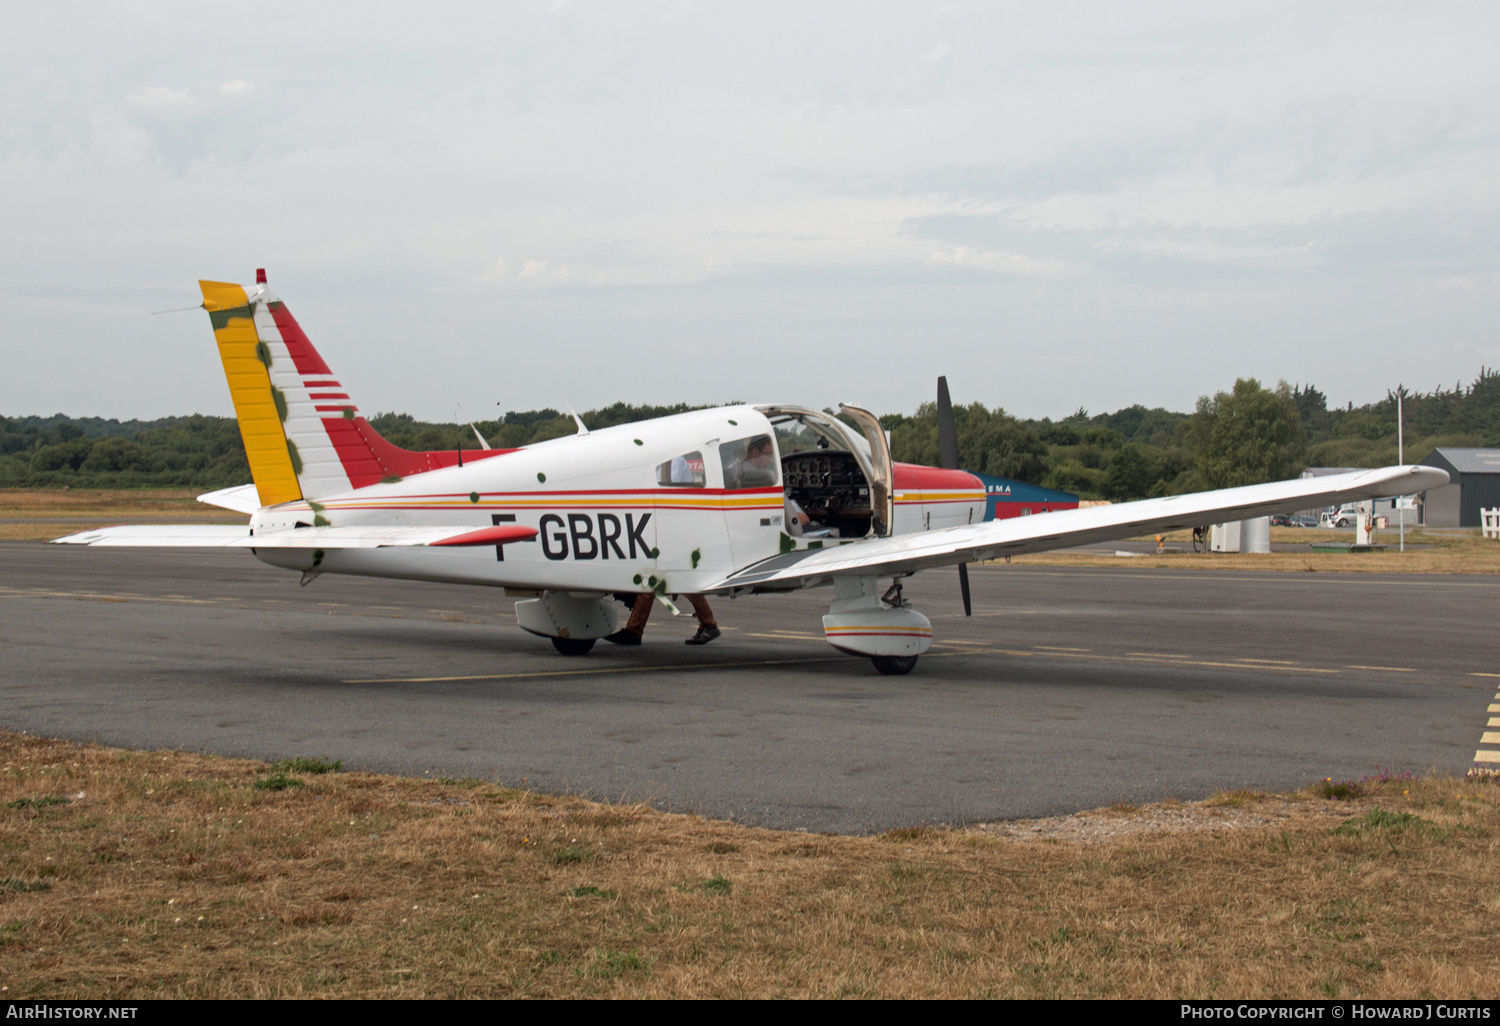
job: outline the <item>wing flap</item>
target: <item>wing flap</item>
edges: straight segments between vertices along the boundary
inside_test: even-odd
[[[897,575],[938,567],[1118,539],[1135,535],[1249,518],[1295,509],[1420,492],[1446,484],[1449,476],[1441,469],[1423,466],[1394,467],[1064,511],[852,543],[828,549],[800,551],[777,556],[745,568],[703,590],[722,591],[745,587],[796,587],[815,579],[847,574]]]

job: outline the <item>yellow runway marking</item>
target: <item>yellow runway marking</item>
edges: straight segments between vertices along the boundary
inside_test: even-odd
[[[1171,659],[1168,664],[1173,665],[1226,668],[1241,669],[1263,669],[1304,673],[1337,674],[1343,672],[1339,669],[1296,666],[1262,665],[1248,666],[1243,663],[1208,661],[1201,660],[1189,661],[1178,659]]]
[[[1251,669],[1314,674],[1339,674],[1342,670],[1273,663],[1251,664],[1209,660],[1191,660],[1184,656],[1162,656],[1138,654],[1111,656],[1081,652],[1043,651],[977,647],[978,643],[970,643],[955,652],[945,643],[927,653],[927,657],[950,656],[999,655],[1032,658],[1066,658],[1112,662],[1141,663],[1161,662],[1170,665],[1244,670]],[[508,673],[398,678],[352,679],[343,681],[348,684],[406,683],[432,683],[600,675],[689,670],[708,670],[752,666],[773,666],[843,661],[847,656],[834,656],[826,658],[745,661],[726,663],[703,663]],[[817,636],[795,636],[749,633],[746,637],[762,637],[771,640],[824,640]]]
[[[1500,713],[1500,704],[1492,704],[1488,707],[1487,711],[1491,713]]]
[[[1292,666],[1298,665],[1297,661],[1260,659],[1245,657],[1238,657],[1236,661],[1245,663],[1258,664]]]
[[[1481,738],[1481,744],[1500,744],[1500,732],[1486,731]]]
[[[1090,649],[1082,648],[1075,648],[1038,645],[1034,648],[1045,651],[1084,653],[1092,651]]]
[[[144,601],[171,604],[219,604],[227,600],[223,599],[200,600],[196,599],[184,599],[156,596],[144,596],[134,593],[113,594],[51,591],[36,589],[0,589],[0,595],[23,597],[63,598],[82,600],[112,602]]]
[[[1492,727],[1500,727],[1500,717],[1492,717],[1488,719],[1487,726]]]
[[[772,666],[843,661],[848,657],[836,657],[775,660],[760,660],[724,663],[704,663],[600,668],[592,669],[523,672],[512,673],[401,678],[355,679],[341,681],[346,684],[407,683],[430,683],[498,680],[569,676],[586,676],[696,670],[707,670],[755,666]]]
[[[1493,678],[1500,678],[1500,673],[1478,672],[1473,672],[1469,675],[1473,676]]]
[[[1473,761],[1483,763],[1500,763],[1500,751],[1478,750]]]
[[[775,640],[808,640],[821,641],[825,640],[824,636],[818,635],[784,632],[774,633],[747,633],[745,637],[765,638]]]
[[[1356,669],[1395,672],[1416,672],[1413,668],[1406,668],[1383,666],[1349,664],[1346,668]]]
[[[1341,669],[1307,667],[1295,664],[1252,664],[1207,660],[1193,660],[1184,655],[1147,653],[1127,653],[1122,656],[1112,656],[1101,654],[1080,654],[1075,652],[1055,650],[1040,651],[1011,650],[996,648],[985,650],[971,650],[961,654],[995,654],[1019,656],[1068,658],[1109,662],[1148,663],[1155,662],[1173,666],[1184,666],[1243,669],[1260,669],[1304,673],[1335,674],[1342,673]]]

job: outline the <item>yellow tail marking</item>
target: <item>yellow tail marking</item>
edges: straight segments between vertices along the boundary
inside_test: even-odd
[[[199,281],[205,308],[209,311],[251,472],[262,506],[292,501],[302,497],[283,426],[275,405],[268,370],[257,351],[259,341],[245,291],[239,284]]]

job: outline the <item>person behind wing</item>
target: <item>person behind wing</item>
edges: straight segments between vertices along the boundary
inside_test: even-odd
[[[654,607],[655,595],[651,593],[638,594],[631,605],[631,614],[625,627],[605,637],[606,641],[621,645],[636,646],[641,644],[644,630]],[[684,643],[691,645],[707,644],[720,636],[712,610],[702,594],[691,594],[687,596],[693,607],[699,626],[697,633]],[[702,484],[702,465],[700,457],[697,467],[684,455],[671,459],[667,483],[677,485]]]

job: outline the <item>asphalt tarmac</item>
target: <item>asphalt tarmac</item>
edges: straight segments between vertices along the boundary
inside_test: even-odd
[[[713,602],[725,636],[704,649],[683,646],[695,623],[658,609],[640,649],[599,644],[589,657],[565,658],[515,626],[511,602],[497,590],[325,576],[307,586],[243,553],[91,549],[0,542],[0,725],[36,733],[138,748],[179,748],[264,759],[321,754],[355,768],[419,776],[476,777],[784,828],[848,832],[1057,814],[1121,802],[1196,798],[1229,788],[1291,789],[1316,779],[1435,768],[1459,774],[1470,767],[1500,676],[1500,578],[1113,568],[971,567],[976,616],[963,618],[955,571],[928,572],[909,581],[905,594],[934,621],[936,644],[909,677],[879,677],[868,661],[834,653],[820,633],[831,590]]]

